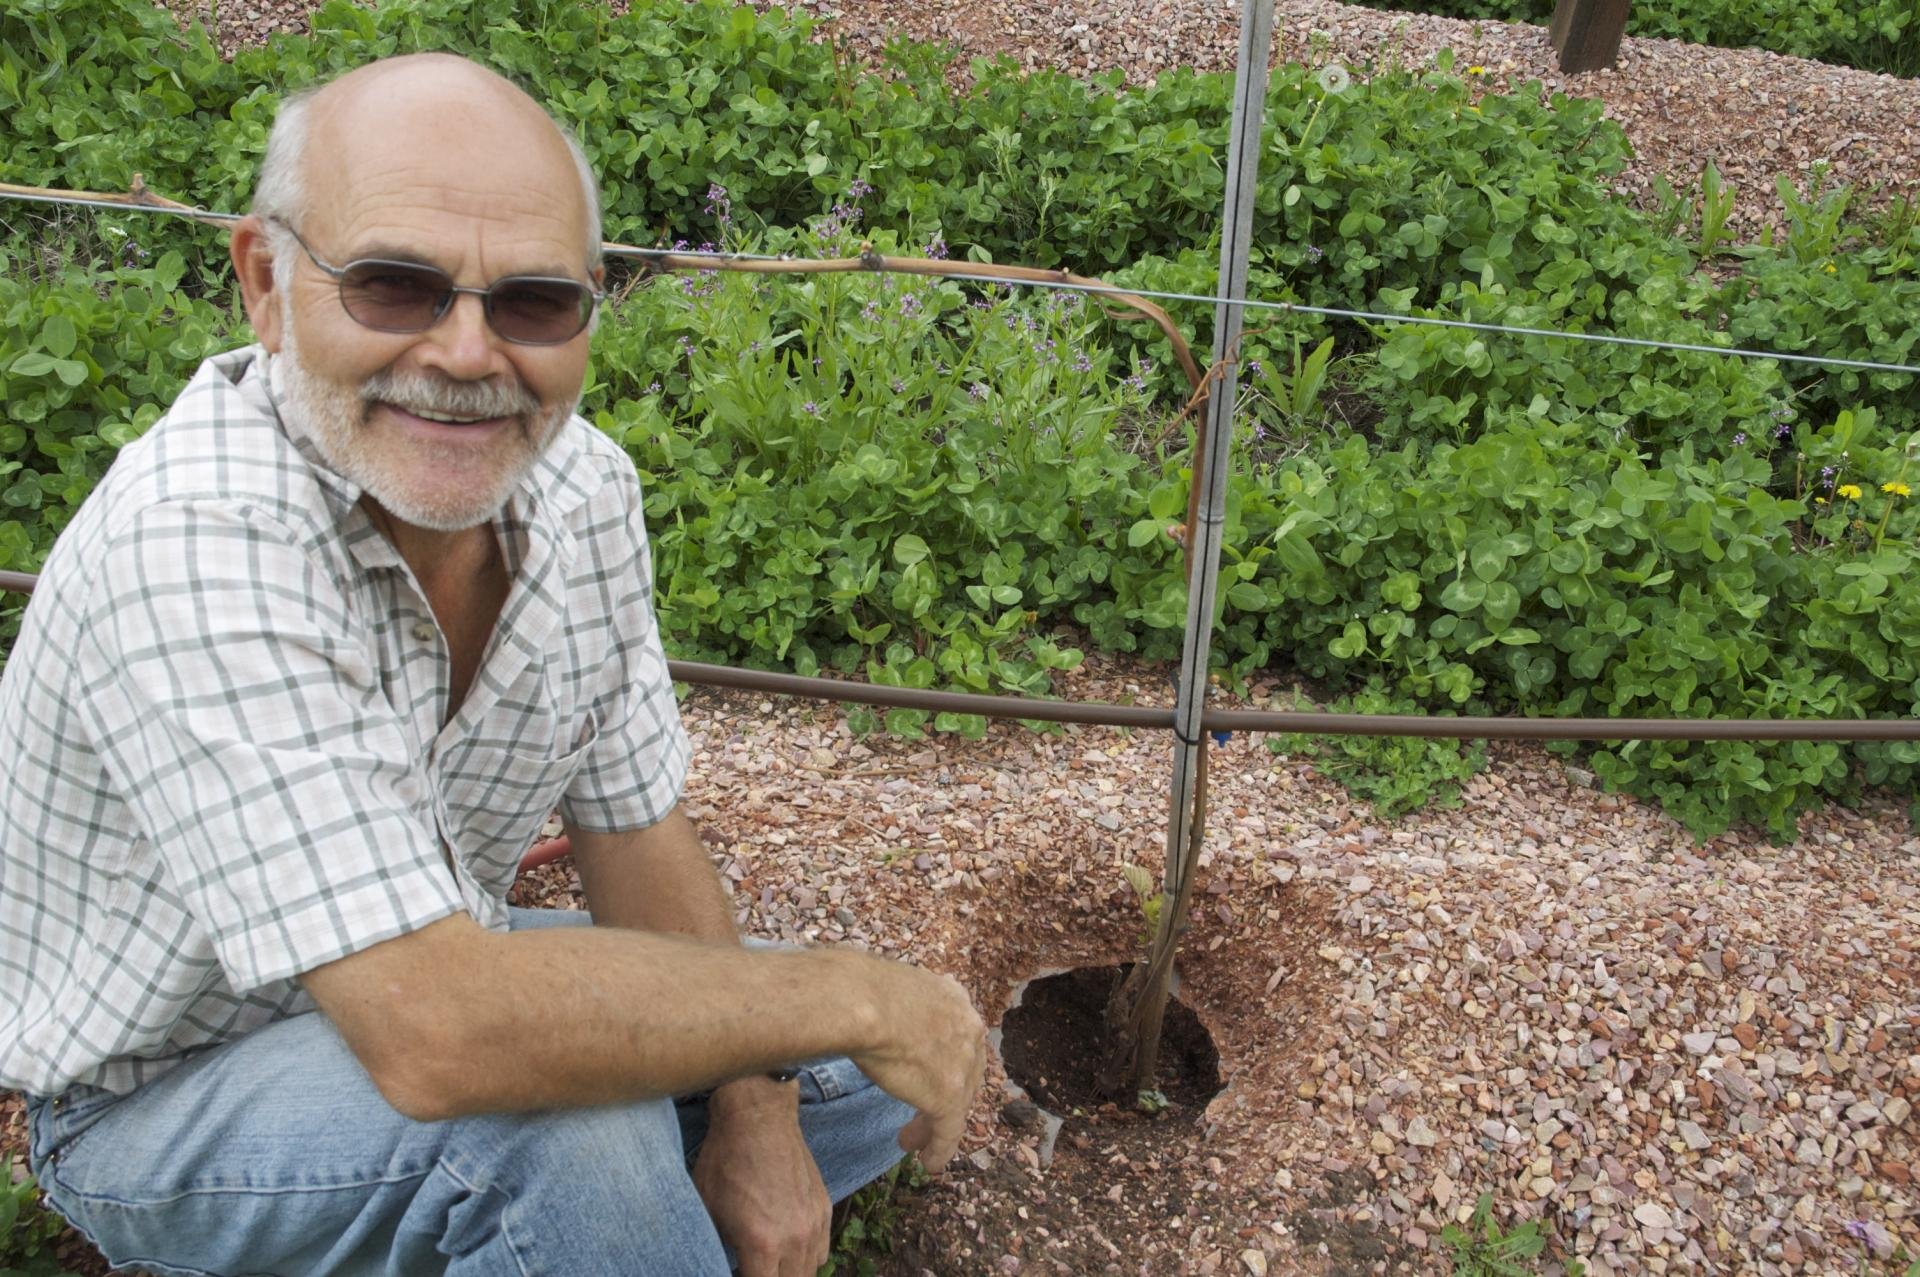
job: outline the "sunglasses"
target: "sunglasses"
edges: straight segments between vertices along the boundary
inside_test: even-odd
[[[446,272],[424,264],[369,258],[335,266],[318,257],[293,227],[277,218],[271,220],[288,231],[317,267],[337,281],[341,303],[350,317],[367,328],[388,333],[417,333],[429,329],[446,314],[459,294],[479,296],[488,323],[503,340],[520,345],[557,345],[570,340],[586,328],[603,293],[573,279],[533,275],[505,276],[482,288],[458,286]]]

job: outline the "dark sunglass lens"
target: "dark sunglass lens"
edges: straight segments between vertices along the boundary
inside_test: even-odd
[[[423,330],[435,322],[452,285],[444,273],[429,267],[387,262],[360,262],[349,264],[341,278],[341,296],[346,310],[353,319],[369,327],[386,331],[407,332]]]
[[[556,344],[572,338],[585,327],[590,312],[591,292],[583,286],[570,281],[541,278],[511,278],[497,281],[490,290],[490,312],[493,325],[501,335],[512,341],[534,344]]]

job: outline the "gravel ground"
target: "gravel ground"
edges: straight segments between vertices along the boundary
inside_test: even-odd
[[[1490,1190],[1504,1212],[1549,1218],[1561,1243],[1596,1272],[1854,1272],[1857,1259],[1920,1245],[1912,1104],[1920,1095],[1920,844],[1892,802],[1810,814],[1790,848],[1738,833],[1699,848],[1671,819],[1627,797],[1594,792],[1589,775],[1534,747],[1499,746],[1458,807],[1384,824],[1306,766],[1271,754],[1261,738],[1238,736],[1213,752],[1213,832],[1184,962],[1185,993],[1214,1034],[1228,1086],[1184,1153],[1205,1206],[1180,1219],[1136,1219],[1112,1272],[1361,1272],[1336,1239],[1368,1235],[1439,1255],[1438,1231]],[[1092,728],[1047,738],[1007,725],[980,742],[853,741],[836,710],[703,691],[687,707],[697,746],[690,802],[736,892],[742,924],[761,934],[897,953],[960,976],[996,1021],[1016,985],[1039,970],[1127,958],[1139,919],[1117,866],[1158,861],[1170,767],[1165,739]],[[968,1238],[966,1222],[1046,1185],[1033,1136],[995,1120],[996,1102],[982,1100],[963,1172],[916,1206],[936,1236]],[[1067,697],[1154,703],[1164,672],[1098,658],[1063,684]],[[984,1229],[973,1250],[930,1272],[1055,1271]]]
[[[1184,994],[1213,1032],[1228,1085],[1191,1138],[1169,1148],[1195,1182],[1196,1204],[1171,1219],[1144,1204],[1062,1209],[1036,1135],[1002,1119],[995,1085],[981,1098],[960,1170],[910,1203],[904,1232],[942,1245],[909,1273],[1099,1271],[1048,1258],[1098,1240],[1114,1273],[1384,1272],[1409,1252],[1444,1271],[1438,1231],[1491,1191],[1504,1214],[1548,1219],[1560,1254],[1578,1254],[1594,1273],[1852,1273],[1901,1244],[1920,1252],[1914,1102],[1920,1095],[1920,844],[1892,801],[1812,813],[1788,848],[1740,833],[1698,848],[1675,823],[1536,748],[1499,746],[1458,809],[1382,823],[1326,780],[1244,734],[1213,750],[1213,835],[1183,963]],[[1001,725],[980,742],[853,741],[837,709],[702,692],[686,706],[697,749],[689,800],[733,889],[743,923],[762,935],[862,946],[955,973],[996,1022],[1016,986],[1038,970],[1128,958],[1140,924],[1118,864],[1159,864],[1169,763],[1165,738],[1088,728],[1048,737]],[[1327,32],[1327,57],[1422,59],[1444,44],[1510,83],[1532,79],[1603,96],[1639,152],[1625,189],[1644,192],[1656,172],[1689,182],[1711,156],[1740,193],[1742,225],[1764,221],[1774,177],[1828,159],[1840,180],[1916,188],[1920,84],[1759,53],[1629,39],[1618,70],[1560,82],[1541,31],[1285,0],[1280,9],[1282,55],[1299,57],[1311,29]],[[840,0],[816,7],[862,50],[904,33],[1074,70],[1121,67],[1138,79],[1174,64],[1221,66],[1231,59],[1237,20],[1231,7],[1122,0],[1101,4]],[[1162,704],[1166,671],[1098,657],[1060,686],[1069,697]],[[221,5],[227,42],[305,25],[301,0]],[[525,883],[528,902],[577,903],[569,870],[556,865]],[[1119,1167],[1113,1191],[1125,1198],[1142,1176]]]

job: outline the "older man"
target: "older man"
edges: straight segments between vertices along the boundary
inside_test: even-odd
[[[719,1274],[809,1275],[826,1256],[829,1205],[912,1149],[936,1167],[952,1155],[984,1062],[983,1027],[963,990],[944,977],[849,952],[747,950],[679,797],[689,757],[655,627],[637,476],[625,455],[575,414],[601,282],[596,196],[585,160],[535,103],[493,74],[453,57],[417,56],[368,65],[281,110],[253,212],[232,234],[232,257],[259,344],[208,361],[161,422],[124,452],[51,553],[0,695],[0,1081],[31,1096],[32,1164],[53,1202],[115,1262],[161,1273]],[[518,856],[555,804],[569,830],[593,922],[505,906]]]

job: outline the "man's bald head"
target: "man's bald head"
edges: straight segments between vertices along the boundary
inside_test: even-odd
[[[252,207],[253,214],[297,226],[307,225],[315,214],[330,214],[336,201],[354,199],[354,184],[367,170],[406,164],[408,155],[442,160],[464,148],[479,172],[499,171],[553,192],[556,199],[579,200],[588,272],[600,265],[601,226],[597,183],[578,141],[552,119],[539,104],[505,78],[465,58],[438,52],[387,58],[358,68],[324,85],[299,92],[283,101],[270,135]],[[289,254],[279,253],[276,268],[290,267]]]

